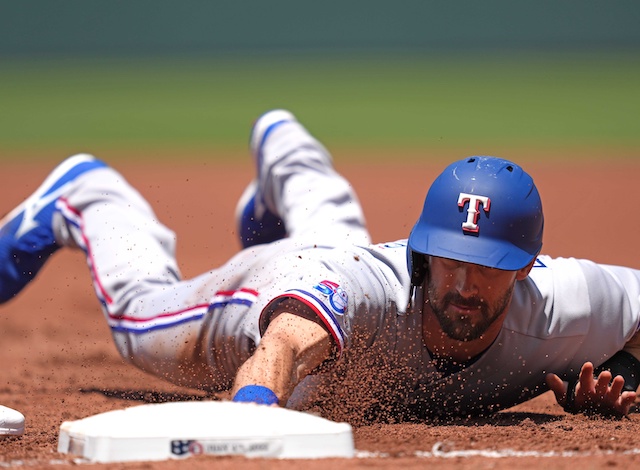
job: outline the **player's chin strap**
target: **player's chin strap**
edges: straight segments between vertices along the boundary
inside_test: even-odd
[[[619,375],[623,377],[625,381],[622,391],[636,391],[640,385],[640,362],[635,356],[628,352],[621,350],[616,353],[608,360],[594,370],[594,374],[596,377],[602,372],[607,370],[611,372],[613,378]],[[576,409],[575,401],[576,387],[579,379],[575,378],[568,383],[566,403],[563,408],[567,412],[577,414],[580,410]]]

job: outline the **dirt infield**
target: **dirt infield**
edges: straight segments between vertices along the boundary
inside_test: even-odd
[[[0,440],[0,467],[46,468],[74,466],[78,463],[56,451],[60,423],[104,411],[150,402],[202,398],[201,394],[167,384],[125,364],[116,352],[92,289],[88,272],[80,252],[58,252],[38,277],[19,297],[0,308],[0,404],[17,408],[27,417],[25,436]],[[640,413],[618,421],[566,415],[548,394],[487,419],[438,423],[372,425],[354,428],[358,459],[304,461],[305,469],[402,468],[537,468],[544,465],[560,469],[617,467],[628,468],[640,464]],[[584,257],[600,262],[640,267],[637,239],[640,233],[640,220],[637,209],[639,162],[602,163],[592,160],[581,164],[524,162],[540,188],[546,213],[545,254]],[[234,203],[253,173],[248,163],[222,165],[202,162],[183,164],[115,164],[154,206],[161,220],[174,229],[178,237],[178,258],[185,278],[217,266],[238,249],[233,222]],[[422,205],[423,193],[443,165],[413,163],[395,167],[362,164],[338,165],[359,193],[375,241],[388,241],[406,237]],[[30,194],[52,167],[48,165],[16,164],[3,167],[0,191],[0,213],[4,213]],[[145,469],[201,468],[298,469],[302,463],[294,461],[251,460],[235,457],[202,457],[183,462],[138,463],[115,465],[108,468]],[[87,468],[107,468],[99,464]]]

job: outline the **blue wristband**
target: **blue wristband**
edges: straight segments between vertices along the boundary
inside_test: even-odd
[[[253,403],[269,405],[275,404],[279,404],[279,399],[273,391],[267,387],[259,385],[247,385],[238,390],[238,391],[233,398],[232,401],[237,402],[253,402]]]

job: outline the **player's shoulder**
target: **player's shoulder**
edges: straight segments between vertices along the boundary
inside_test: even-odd
[[[621,284],[633,284],[640,283],[640,270],[630,267],[602,264],[588,259],[553,257],[541,254],[536,260],[531,271],[530,276],[538,286],[552,280],[556,286],[569,284],[586,283],[592,291],[604,282],[612,281]]]
[[[577,283],[592,283],[591,276],[606,272],[604,266],[590,260],[568,257],[553,257],[546,255],[541,255],[536,258],[529,276],[538,285],[544,286],[545,282],[549,282],[553,281],[556,285],[576,284]]]
[[[591,310],[587,279],[584,273],[582,261],[572,258],[555,258],[544,255],[537,258],[529,275],[526,279],[517,283],[515,287],[509,314],[505,322],[506,327],[527,336],[541,339],[562,336],[575,336],[584,334],[588,328]]]
[[[399,266],[403,266],[405,271],[407,271],[406,267],[407,257],[407,239],[400,239],[398,240],[372,244],[366,247],[361,248],[371,254],[377,261],[396,268]]]
[[[388,241],[390,242],[377,243],[370,246],[371,249],[375,249],[383,251],[395,251],[393,250],[405,251],[408,243],[408,239],[398,239],[400,240]]]
[[[608,316],[628,316],[626,305],[635,305],[640,294],[640,271],[624,267],[603,265],[590,260],[573,258],[556,258],[539,255],[527,279],[517,283],[512,304],[512,313],[508,322],[513,329],[535,337],[562,337],[583,335],[596,324],[609,321]]]
[[[567,272],[569,273],[579,271],[584,263],[593,263],[591,261],[568,257],[569,258],[559,257],[554,257],[547,255],[539,255],[535,261],[531,273],[535,275],[536,273],[549,274],[550,270],[557,272]]]
[[[543,297],[553,296],[555,291],[562,285],[565,289],[569,286],[576,286],[585,285],[586,280],[584,272],[585,267],[585,263],[581,260],[573,258],[556,258],[546,255],[540,255],[536,259],[527,279],[528,282],[534,285],[536,290],[540,292]]]
[[[547,304],[552,304],[555,310],[561,306],[563,312],[586,311],[597,293],[612,280],[609,272],[605,267],[590,260],[574,258],[553,257],[542,255],[537,258],[529,275],[529,279],[535,286],[536,291],[544,298]]]

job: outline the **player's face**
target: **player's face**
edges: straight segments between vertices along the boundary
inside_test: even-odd
[[[506,310],[510,302],[516,279],[517,272],[500,270],[438,257],[429,257],[429,271],[426,296],[429,306],[439,323],[442,330],[449,338],[460,341],[472,341],[481,337],[500,317]]]

